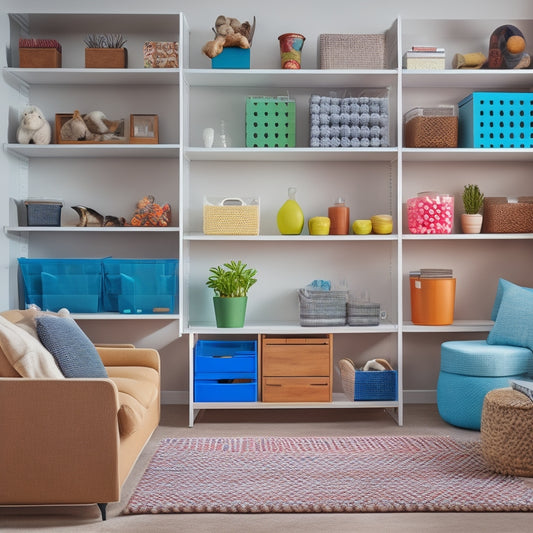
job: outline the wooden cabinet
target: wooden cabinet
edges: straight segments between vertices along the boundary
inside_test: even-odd
[[[262,351],[262,398],[264,402],[330,402],[332,398],[332,356],[333,334],[307,336],[285,336],[261,335]]]

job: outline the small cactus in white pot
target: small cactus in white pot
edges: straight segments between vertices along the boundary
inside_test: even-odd
[[[480,233],[482,225],[483,218],[480,212],[482,208],[484,199],[484,195],[480,190],[478,185],[472,184],[464,185],[464,189],[462,195],[463,204],[465,213],[461,217],[461,222],[463,233],[473,234],[476,233]]]

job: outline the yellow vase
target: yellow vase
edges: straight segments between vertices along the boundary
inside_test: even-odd
[[[304,224],[304,215],[302,210],[299,205],[295,200],[296,188],[290,187],[288,191],[289,198],[282,206],[279,210],[277,216],[277,223],[280,233],[284,235],[299,235],[302,231]]]

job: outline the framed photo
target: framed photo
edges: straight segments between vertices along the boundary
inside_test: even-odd
[[[132,114],[130,117],[130,143],[147,144],[158,144],[158,115],[144,114]]]

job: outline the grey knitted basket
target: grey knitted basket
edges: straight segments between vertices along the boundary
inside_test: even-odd
[[[320,69],[385,69],[385,38],[384,34],[321,34],[319,38],[320,60]]]

